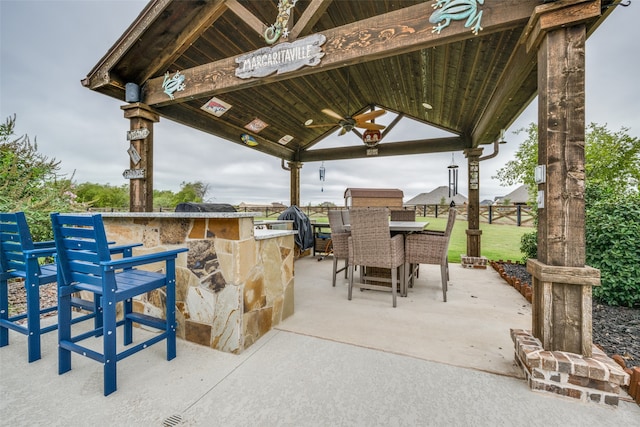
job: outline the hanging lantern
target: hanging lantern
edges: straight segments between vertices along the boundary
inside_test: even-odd
[[[320,182],[324,182],[325,180],[325,176],[326,170],[324,166],[324,162],[323,161],[319,169],[319,178]],[[321,192],[323,192],[323,186],[321,186]]]
[[[455,164],[453,153],[452,154],[452,163],[448,166],[449,178],[449,198],[456,196],[458,192],[458,165]]]

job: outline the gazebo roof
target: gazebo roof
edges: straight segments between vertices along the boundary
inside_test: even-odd
[[[362,143],[315,150],[314,145],[340,128],[337,119],[321,112],[327,108],[345,117],[375,109],[382,109],[446,130],[455,136],[443,138],[397,141],[393,135],[394,120],[384,129],[377,155],[384,156],[461,150],[495,142],[537,93],[537,54],[531,43],[559,23],[543,19],[561,6],[568,14],[585,22],[589,34],[604,20],[613,1],[566,0],[555,2],[539,0],[468,1],[466,18],[454,20],[438,31],[437,25],[446,23],[448,1],[398,0],[391,1],[373,0],[346,1],[298,0],[290,10],[288,39],[283,36],[273,45],[267,44],[264,31],[278,19],[278,1],[252,0],[181,1],[152,0],[115,44],[81,82],[90,89],[124,101],[127,82],[141,87],[140,101],[163,117],[242,145],[241,134],[251,135],[258,144],[252,148],[288,161],[312,161],[367,157],[367,147]],[[304,65],[283,67],[287,55],[304,59]],[[317,124],[334,124],[326,127],[304,126],[310,118]],[[256,119],[264,123],[248,129],[247,125]],[[176,90],[182,81],[184,90]],[[168,72],[168,85],[163,85]]]

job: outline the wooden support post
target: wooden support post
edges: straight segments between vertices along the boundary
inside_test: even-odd
[[[532,306],[532,334],[540,340],[545,350],[554,351],[565,351],[590,357],[592,352],[592,301],[591,294],[592,286],[600,285],[600,270],[586,266],[578,267],[550,266],[534,259],[529,259],[527,263],[527,270],[532,276],[533,285]]]
[[[581,22],[587,17],[599,12],[599,1],[583,2],[561,2],[537,7],[530,23],[532,29],[526,42],[530,49],[537,49],[538,63],[538,163],[546,167],[545,183],[539,184],[538,229],[538,260],[528,260],[527,268],[533,277],[533,333],[548,351],[565,351],[590,357],[592,352],[591,287],[599,284],[599,271],[585,266],[584,142],[585,138],[585,53],[586,27]]]
[[[146,105],[141,103],[132,103],[120,107],[124,112],[124,117],[130,120],[130,146],[140,157],[138,163],[136,156],[130,152],[130,169],[125,172],[125,178],[130,173],[130,212],[153,212],[153,124],[159,121],[159,116]],[[139,137],[143,135],[147,135],[142,138]]]
[[[302,162],[288,162],[287,164],[290,171],[290,206],[293,205],[300,207],[300,170],[302,167]]]
[[[480,180],[479,159],[484,149],[481,148],[463,150],[468,162],[468,190],[469,188],[467,213],[468,221],[468,229],[466,230],[467,238],[467,250],[466,255],[469,257],[481,257],[481,235],[479,215],[480,202],[479,197],[479,185]]]

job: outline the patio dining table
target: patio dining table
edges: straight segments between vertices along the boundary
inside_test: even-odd
[[[412,221],[389,221],[389,227],[391,232],[399,232],[406,233],[423,231],[425,227],[429,224],[428,222]],[[350,224],[345,224],[345,228],[350,229]]]

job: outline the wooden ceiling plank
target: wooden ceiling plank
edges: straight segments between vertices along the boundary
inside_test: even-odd
[[[522,43],[514,51],[496,86],[496,90],[482,115],[478,118],[472,136],[474,148],[483,143],[489,143],[496,138],[500,129],[508,127],[518,115],[503,114],[509,106],[514,94],[523,88],[525,82],[536,66],[536,53],[534,47],[543,32],[551,28],[577,22],[581,22],[600,15],[600,0],[576,0],[553,3],[539,6],[535,9],[535,14],[530,18],[528,26],[522,34]],[[524,110],[528,103],[519,107],[519,111]],[[531,98],[535,96],[536,91],[532,91]]]
[[[153,63],[154,67],[148,68],[143,76],[143,82],[169,68],[169,66],[179,58],[198,38],[208,28],[223,14],[226,9],[223,0],[218,0],[208,3],[207,10],[197,15],[197,19],[192,20],[187,28],[176,38],[174,47],[167,46],[162,51],[163,54],[155,57]]]
[[[533,52],[527,53],[524,45],[520,43],[515,49],[507,65],[501,75],[500,79],[492,96],[485,109],[476,122],[472,135],[473,146],[476,147],[480,144],[485,143],[490,143],[495,135],[488,134],[489,129],[496,127],[496,121],[502,116],[502,112],[513,96],[521,87],[536,65],[536,54]],[[508,127],[511,123],[507,123],[503,120],[497,122],[501,126],[497,129]]]
[[[328,39],[324,46],[325,56],[320,64],[314,67],[306,67],[289,73],[272,75],[262,78],[242,80],[235,77],[235,58],[229,58],[181,71],[186,79],[187,87],[182,91],[174,93],[174,100],[170,99],[162,90],[163,77],[159,77],[148,80],[143,91],[143,102],[149,105],[165,105],[199,97],[210,96],[220,93],[320,72],[341,67],[351,63],[364,62],[409,52],[432,46],[442,45],[474,36],[468,29],[461,25],[449,27],[446,34],[434,34],[427,18],[431,11],[431,5],[426,3],[416,5],[323,32]],[[484,34],[514,26],[528,19],[538,0],[520,0],[504,12],[490,14],[485,21]]]
[[[262,36],[267,26],[248,10],[243,6],[236,0],[226,0],[226,4],[227,8],[240,18],[240,19],[246,23],[248,27],[258,34]]]
[[[171,120],[202,131],[226,140],[231,141],[240,145],[246,145],[240,140],[240,135],[248,132],[244,128],[231,126],[227,123],[221,124],[220,120],[212,120],[211,116],[198,108],[186,105],[172,105],[161,108],[157,110],[161,116],[166,115],[170,116]],[[292,149],[276,142],[267,140],[258,134],[254,136],[260,145],[260,151],[273,156],[290,160],[293,160],[295,154]]]
[[[502,52],[512,51],[513,47],[509,45],[508,41],[512,38],[503,32],[499,36],[498,40],[489,46],[489,51],[493,53],[484,56],[488,64],[487,67],[490,69],[494,69],[498,64],[502,55]],[[479,89],[479,92],[485,95],[476,98],[472,107],[472,111],[473,117],[480,117],[480,111],[485,104],[488,97],[486,94],[489,89],[495,82],[490,83],[489,79],[483,79]]]
[[[308,7],[304,11],[290,32],[289,39],[294,41],[296,38],[312,33],[313,27],[331,4],[334,0],[312,0]]]

